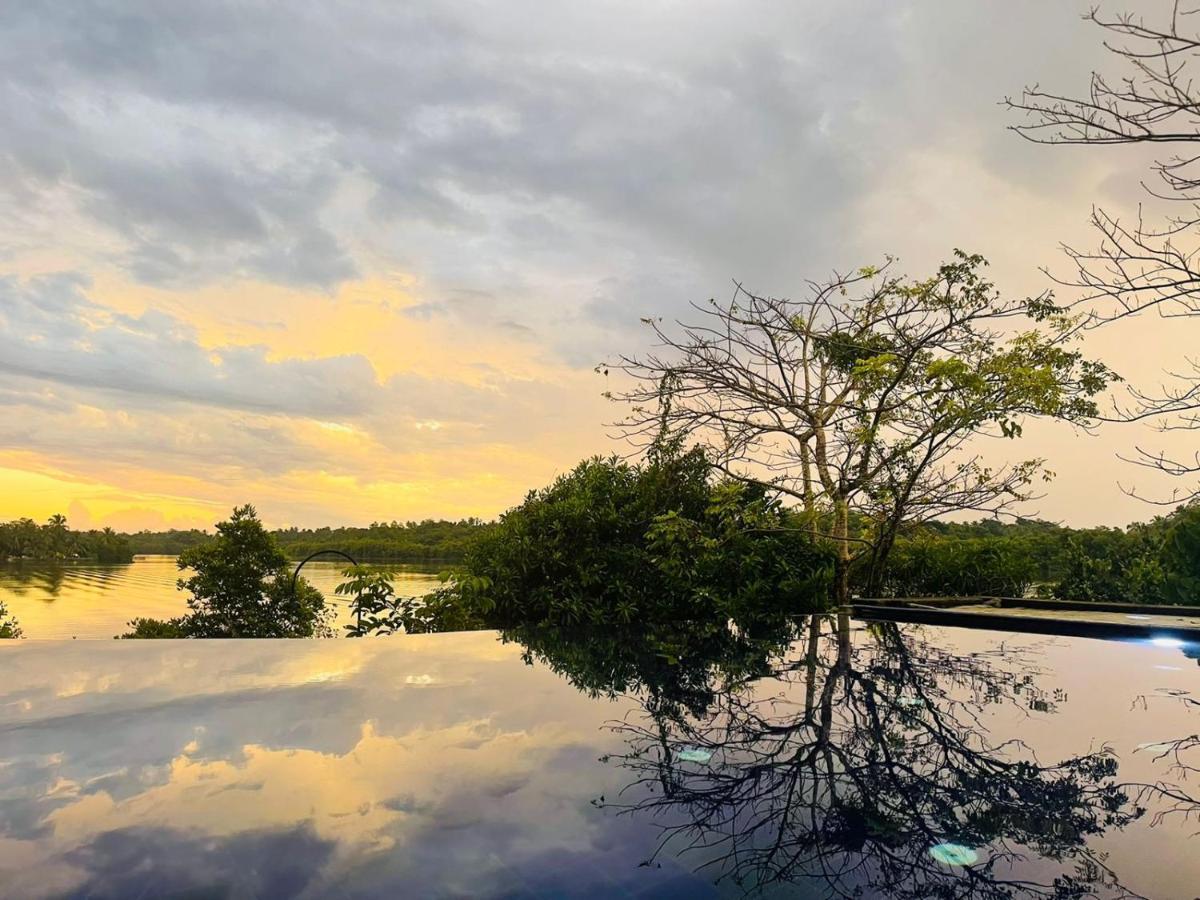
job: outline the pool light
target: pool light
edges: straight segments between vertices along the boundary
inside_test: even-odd
[[[1150,638],[1150,643],[1155,646],[1167,648],[1180,648],[1184,646],[1184,641],[1177,638],[1164,636]]]
[[[978,854],[976,850],[967,846],[950,842],[934,845],[929,851],[930,855],[937,861],[944,864],[954,866],[965,866],[973,864],[978,861]]]

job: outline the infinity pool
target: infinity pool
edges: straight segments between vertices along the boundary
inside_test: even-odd
[[[710,654],[659,651],[605,635],[475,633],[353,641],[7,642],[0,650],[0,895],[15,897],[843,897],[1197,897],[1200,888],[1200,690],[1199,647],[1108,642],[816,618],[771,635],[705,636]]]

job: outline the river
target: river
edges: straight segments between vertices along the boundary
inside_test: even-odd
[[[27,639],[110,639],[127,630],[128,621],[137,617],[170,618],[187,612],[186,595],[175,587],[180,573],[172,556],[139,556],[130,564],[120,565],[25,563],[0,564],[0,598],[19,623]],[[302,574],[322,592],[335,611],[334,630],[340,635],[348,618],[346,602],[334,594],[334,589],[341,580],[345,562],[317,560],[307,563]],[[438,566],[395,565],[397,594],[419,596],[439,587]]]

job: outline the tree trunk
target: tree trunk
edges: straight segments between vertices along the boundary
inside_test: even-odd
[[[835,503],[835,519],[833,532],[837,548],[837,559],[835,565],[835,600],[840,607],[848,604],[850,597],[850,588],[849,573],[851,557],[848,535],[848,505],[845,499],[838,499]]]

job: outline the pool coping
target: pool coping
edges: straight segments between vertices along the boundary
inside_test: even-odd
[[[1200,607],[1049,600],[1026,598],[974,596],[968,597],[857,599],[850,603],[848,610],[857,619],[917,623],[1040,634],[1086,637],[1115,640],[1130,640],[1164,638],[1200,643]],[[1120,622],[1092,616],[1112,613],[1151,617],[1162,616],[1190,619],[1195,623],[1172,621]],[[1068,615],[1052,617],[1035,613],[1058,610]],[[1035,614],[1021,614],[1022,608]]]

